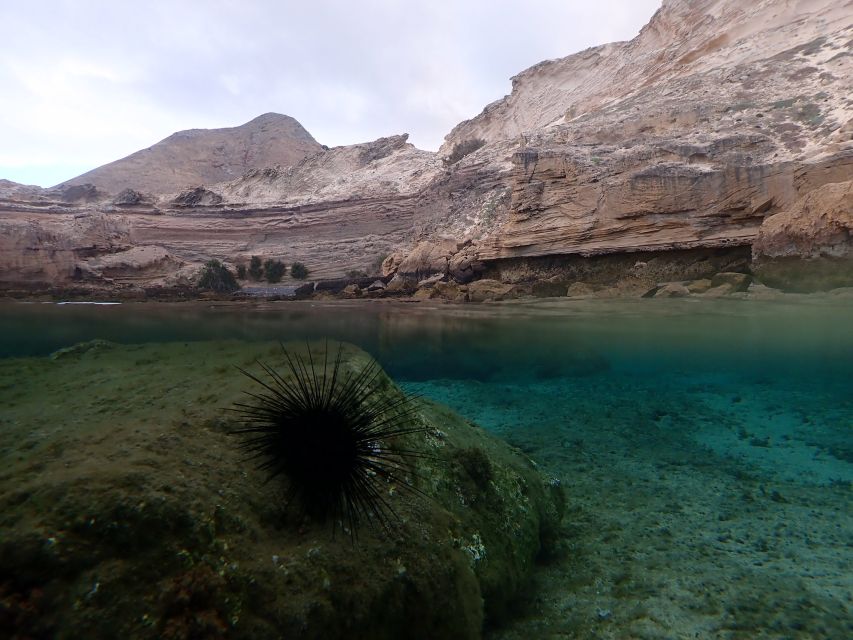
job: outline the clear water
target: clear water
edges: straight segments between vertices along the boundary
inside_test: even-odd
[[[545,301],[474,306],[375,303],[181,304],[126,304],[111,306],[16,304],[0,306],[0,357],[45,356],[58,349],[95,338],[130,343],[232,339],[250,341],[330,338],[352,342],[371,352],[403,388],[436,399],[516,445],[567,487],[572,508],[567,523],[569,555],[539,572],[531,600],[516,621],[493,637],[783,637],[844,637],[851,628],[853,593],[853,515],[850,508],[853,477],[853,300],[836,296],[807,296],[768,302],[734,300]],[[569,630],[588,629],[588,636],[572,636]]]

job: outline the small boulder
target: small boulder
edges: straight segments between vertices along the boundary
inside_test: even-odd
[[[743,292],[747,290],[752,281],[752,277],[748,274],[733,272],[723,272],[715,275],[711,280],[711,288],[717,288],[722,286],[726,286],[730,288],[730,292]]]
[[[596,289],[590,284],[578,281],[571,284],[568,288],[566,294],[567,297],[581,297],[590,296],[595,293]]]
[[[403,294],[412,292],[415,288],[416,285],[408,279],[397,273],[387,284],[385,288],[385,293],[394,294]]]
[[[418,288],[424,288],[431,287],[442,280],[443,280],[443,274],[436,274],[432,276],[424,279],[418,282]]]
[[[448,272],[448,266],[450,258],[457,251],[457,243],[455,239],[449,238],[439,238],[432,241],[419,242],[397,267],[398,274],[420,280],[438,274],[445,276]]]
[[[356,298],[361,297],[362,291],[358,284],[353,283],[353,284],[348,285],[341,291],[341,295],[347,298]]]
[[[215,206],[221,204],[223,200],[222,195],[200,186],[195,188],[184,190],[172,201],[173,206],[182,207],[209,206]]]
[[[145,199],[142,193],[132,189],[126,188],[119,193],[113,200],[113,204],[119,206],[129,206],[142,204]]]
[[[450,257],[448,265],[448,275],[458,282],[464,284],[472,280],[484,270],[484,264],[478,259],[475,246],[467,245],[457,253]]]
[[[690,293],[695,294],[701,294],[707,292],[712,286],[711,280],[707,279],[700,279],[687,282],[685,285]]]
[[[375,292],[384,291],[386,288],[386,284],[381,280],[377,280],[367,287],[367,292]]]
[[[381,269],[381,273],[383,277],[390,276],[396,272],[404,257],[402,253],[398,252],[394,252],[386,257],[382,262]]]
[[[499,301],[508,298],[514,297],[515,286],[510,284],[506,284],[496,280],[488,279],[482,279],[468,284],[468,295],[471,302],[481,302],[489,300]]]
[[[416,299],[423,300],[433,299],[439,297],[439,295],[436,289],[432,287],[418,288],[411,296]]]
[[[467,286],[458,284],[452,281],[450,282],[438,282],[434,287],[437,297],[454,302],[463,302],[467,301],[466,295],[467,293]]]
[[[690,293],[689,289],[683,284],[679,282],[672,282],[670,283],[666,283],[658,287],[653,297],[658,298],[672,298],[685,297],[691,294]]]

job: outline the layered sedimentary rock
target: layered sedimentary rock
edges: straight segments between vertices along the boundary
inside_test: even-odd
[[[289,167],[280,166],[250,170],[236,180],[152,197],[127,190],[113,196],[90,185],[72,186],[43,190],[10,183],[0,190],[0,261],[7,266],[0,274],[0,286],[7,288],[34,288],[51,284],[100,285],[112,288],[190,286],[200,265],[212,257],[233,265],[247,262],[252,255],[306,263],[313,277],[332,278],[351,270],[378,271],[382,260],[396,248],[409,244],[416,226],[415,213],[421,193],[442,168],[436,154],[418,150],[402,135],[362,144],[323,150]],[[87,237],[76,220],[82,216],[106,217],[126,231],[106,244],[98,237]],[[96,201],[85,204],[68,202],[74,191],[86,192]],[[123,269],[104,268],[119,261]],[[147,249],[127,253],[131,247]]]
[[[511,153],[512,168],[507,179],[513,194],[504,223],[479,247],[482,260],[566,254],[589,255],[620,252],[752,245],[765,219],[789,208],[812,189],[830,182],[848,180],[853,175],[852,70],[853,3],[767,1],[748,4],[718,1],[688,2],[670,0],[634,40],[595,48],[561,60],[544,62],[513,78],[513,94],[487,107],[478,117],[459,125],[446,139],[444,153],[470,139],[486,140],[475,161],[487,156],[488,149]],[[850,201],[838,205],[849,213]]]
[[[809,191],[782,211],[768,218],[760,229],[753,247],[754,267],[763,281],[772,286],[801,291],[847,286],[853,281],[853,192],[853,180],[842,182],[830,182]]]
[[[216,172],[194,182],[165,180],[121,160],[50,191],[0,183],[0,220],[16,229],[0,239],[3,286],[19,278],[13,266],[41,254],[38,228],[49,234],[70,226],[61,217],[96,212],[121,219],[128,237],[100,251],[109,254],[136,246],[157,247],[170,257],[145,270],[157,284],[190,283],[192,271],[211,256],[235,265],[255,255],[305,263],[316,278],[338,277],[351,270],[393,273],[410,282],[437,276],[464,282],[485,276],[517,280],[559,276],[559,264],[596,281],[632,277],[635,262],[654,263],[674,277],[711,277],[715,268],[757,269],[771,278],[776,266],[827,269],[840,277],[812,279],[802,287],[853,285],[849,237],[852,203],[841,185],[853,179],[853,1],[788,0],[667,0],[637,37],[535,65],[514,78],[512,93],[452,130],[438,154],[415,149],[402,135],[334,149],[322,149],[289,117],[268,115],[234,130],[253,129],[252,150],[273,149],[281,138],[306,144],[284,161],[259,150],[247,159],[234,159],[232,148],[200,147],[198,166],[217,166]],[[44,270],[44,278],[71,278],[82,271],[92,284],[98,281],[101,263],[85,257],[87,240],[67,239],[86,263]],[[106,286],[144,283],[146,277],[118,279],[102,276]],[[106,180],[117,169],[152,181]],[[192,169],[186,162],[176,162],[181,171]]]

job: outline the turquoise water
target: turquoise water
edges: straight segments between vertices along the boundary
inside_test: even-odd
[[[352,342],[372,353],[403,388],[442,402],[518,447],[567,488],[570,503],[565,558],[540,570],[529,602],[520,603],[516,621],[493,637],[828,638],[853,637],[853,523],[850,510],[853,475],[853,299],[806,296],[779,301],[710,300],[554,301],[458,306],[392,303],[160,304],[84,305],[8,304],[0,308],[0,357],[45,356],[58,349],[92,339],[137,343],[231,339],[254,341],[330,338]],[[588,635],[570,635],[582,627]]]

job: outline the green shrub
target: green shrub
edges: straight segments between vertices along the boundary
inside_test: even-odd
[[[365,271],[361,270],[350,270],[345,273],[347,278],[352,279],[366,278],[369,275]]]
[[[248,274],[251,279],[257,281],[261,280],[263,276],[262,262],[259,256],[251,256],[250,262],[248,270]]]
[[[278,260],[267,259],[263,265],[264,275],[267,281],[271,283],[275,283],[279,282],[285,273],[286,269],[285,264]]]
[[[200,272],[197,284],[199,289],[211,290],[220,293],[230,293],[239,289],[239,286],[230,270],[218,260],[213,259],[205,263]]]
[[[241,280],[245,280],[246,279],[247,271],[245,264],[241,264],[237,266],[237,278]]]
[[[309,276],[309,271],[302,262],[294,262],[291,267],[291,277],[298,279],[305,279]]]

